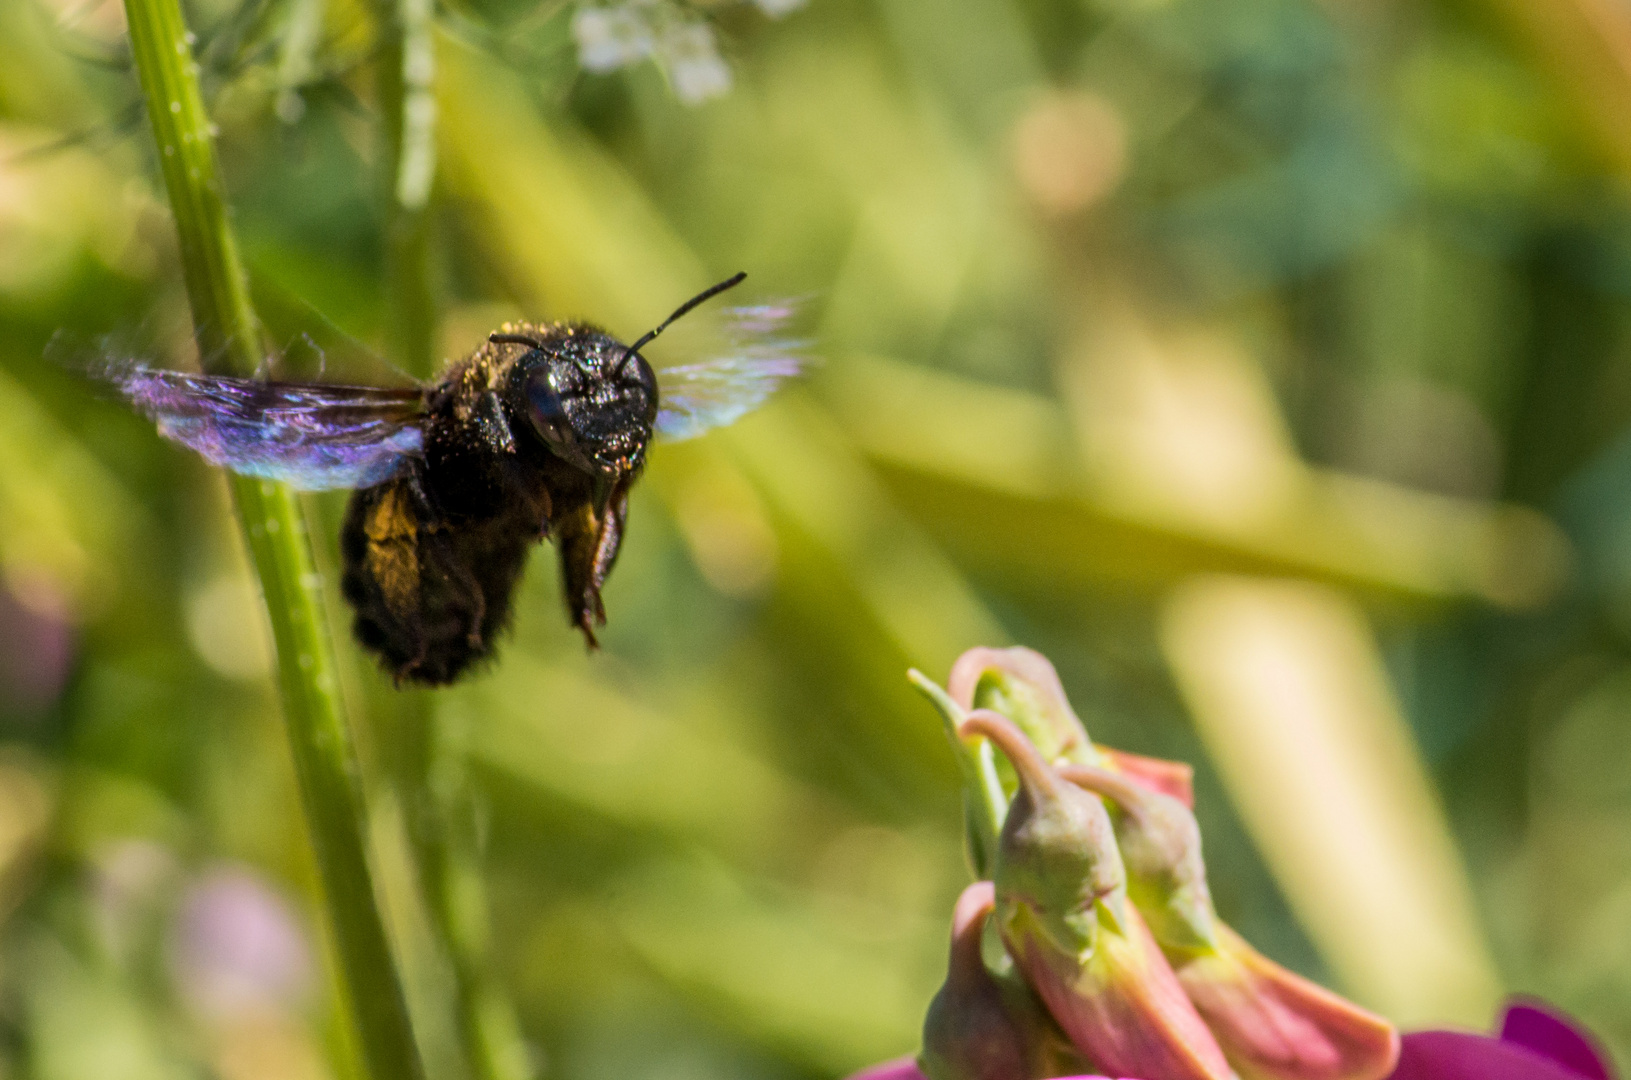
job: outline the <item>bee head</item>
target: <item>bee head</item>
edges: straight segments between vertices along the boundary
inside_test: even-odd
[[[612,476],[628,473],[640,467],[659,410],[656,375],[638,350],[661,334],[668,326],[706,300],[739,284],[747,276],[740,272],[694,296],[631,345],[622,344],[601,330],[586,325],[566,325],[539,337],[505,331],[489,335],[490,342],[521,344],[532,349],[516,365],[522,407],[540,437],[555,454],[587,471]]]
[[[644,358],[599,329],[583,326],[569,326],[551,330],[542,336],[493,334],[492,342],[524,344],[532,350],[518,359],[511,378],[511,407],[525,415],[535,433],[555,455],[589,473],[613,476],[636,470],[643,461],[657,411],[656,377]]]

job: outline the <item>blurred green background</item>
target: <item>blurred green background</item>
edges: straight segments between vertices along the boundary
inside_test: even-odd
[[[346,641],[347,697],[361,730],[378,861],[427,1060],[435,1077],[465,1075],[446,1007],[454,981],[413,887],[402,763],[429,713],[446,773],[470,782],[460,827],[484,882],[495,1024],[518,1023],[530,1069],[556,1078],[830,1077],[914,1047],[922,1011],[942,975],[950,903],[965,880],[953,766],[935,717],[903,680],[910,664],[939,679],[964,647],[1024,642],[1050,655],[1096,740],[1192,762],[1219,912],[1267,953],[1410,1025],[1486,1024],[1503,992],[1535,993],[1579,1014],[1631,1061],[1631,10],[1615,0],[887,0],[594,8],[519,0],[448,0],[434,18],[435,178],[424,223],[435,354],[460,356],[505,318],[585,317],[631,339],[695,290],[740,267],[756,297],[799,297],[813,373],[736,428],[655,450],[610,587],[603,653],[589,657],[562,617],[552,551],[538,550],[499,663],[451,692],[401,695]],[[0,30],[0,1076],[318,1080],[356,1069],[327,979],[312,868],[268,665],[266,631],[219,478],[57,359],[103,350],[177,366],[197,364],[175,245],[116,0],[3,0]],[[296,364],[395,350],[375,68],[382,15],[357,0],[202,0],[189,6],[239,236],[271,342]],[[343,494],[312,497],[319,561],[332,573]],[[692,359],[680,328],[648,351],[658,364]]]

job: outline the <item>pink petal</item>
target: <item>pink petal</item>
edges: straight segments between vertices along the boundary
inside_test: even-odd
[[[1012,940],[1004,924],[1004,940],[1019,969],[1087,1060],[1138,1071],[1161,1080],[1224,1080],[1232,1074],[1213,1036],[1194,1009],[1136,909],[1128,905],[1126,936],[1101,926],[1092,954],[1081,958],[1060,953],[1043,938]]]
[[[926,1080],[912,1056],[898,1059],[873,1066],[848,1078],[848,1080]],[[1096,1074],[1057,1078],[1057,1080],[1111,1080],[1111,1078]],[[1136,1080],[1136,1078],[1121,1078],[1121,1080]]]
[[[1190,999],[1215,1034],[1226,1054],[1242,1073],[1263,1080],[1380,1080],[1390,1074],[1399,1055],[1399,1036],[1391,1024],[1265,958],[1225,924],[1216,923],[1219,951],[1179,963],[1177,974]]]
[[[1390,1080],[1581,1080],[1582,1075],[1525,1046],[1478,1034],[1441,1031],[1410,1033],[1402,1038],[1400,1063]]]
[[[1568,1068],[1589,1080],[1614,1080],[1606,1056],[1582,1027],[1563,1014],[1537,1002],[1515,1002],[1507,1008],[1500,1034],[1501,1041],[1523,1046]]]
[[[1185,763],[1149,757],[1094,744],[1099,753],[1108,759],[1112,767],[1147,787],[1176,799],[1190,809],[1194,809],[1193,768]]]
[[[848,1080],[927,1080],[919,1068],[914,1057],[908,1056],[876,1065],[852,1075]]]

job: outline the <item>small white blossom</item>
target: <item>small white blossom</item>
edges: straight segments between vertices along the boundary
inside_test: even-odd
[[[635,63],[653,54],[655,42],[653,32],[645,13],[628,4],[616,7],[582,7],[573,14],[571,30],[578,47],[580,64],[588,71],[604,73]]]
[[[754,0],[755,4],[768,16],[772,18],[779,18],[805,5],[805,0]]]
[[[694,105],[724,94],[730,89],[732,78],[729,69],[719,55],[713,33],[704,22],[679,22],[666,27],[658,46],[658,59],[666,69],[676,97],[684,104]]]

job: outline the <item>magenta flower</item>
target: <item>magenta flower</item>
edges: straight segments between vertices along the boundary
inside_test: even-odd
[[[1597,1043],[1570,1018],[1537,1002],[1518,1002],[1508,1006],[1498,1035],[1436,1030],[1404,1034],[1399,1064],[1388,1080],[1615,1080],[1615,1073]],[[858,1073],[849,1080],[927,1080],[912,1058],[901,1058]],[[1068,1080],[1106,1080],[1099,1077],[1076,1077]]]
[[[874,1066],[852,1076],[848,1080],[928,1080],[918,1066],[914,1058],[907,1056]],[[1096,1074],[1058,1078],[1058,1080],[1111,1080],[1111,1078]],[[1121,1078],[1121,1080],[1135,1080],[1135,1078]]]
[[[1508,1007],[1498,1036],[1448,1031],[1430,1031],[1407,1034],[1403,1037],[1400,1061],[1390,1080],[1615,1080],[1606,1056],[1591,1037],[1565,1016],[1540,1004],[1519,1002]]]

